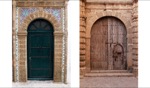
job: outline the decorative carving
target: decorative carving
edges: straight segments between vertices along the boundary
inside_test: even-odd
[[[65,12],[64,8],[58,8],[42,7],[15,7],[17,8],[16,13],[16,29],[15,31],[17,35],[15,35],[16,37],[15,42],[16,40],[15,46],[16,44],[16,51],[15,49],[16,55],[15,60],[16,62],[15,73],[15,81],[19,82],[26,81],[27,79],[22,77],[22,75],[27,75],[26,74],[26,72],[22,72],[24,73],[20,75],[21,68],[19,66],[19,55],[20,53],[18,45],[20,43],[17,41],[24,42],[23,44],[26,44],[25,41],[20,41],[22,38],[22,36],[27,36],[27,30],[26,30],[30,22],[35,19],[40,18],[40,17],[43,18],[48,19],[47,20],[52,22],[53,25],[55,30],[54,35],[55,36],[57,37],[55,39],[56,41],[57,42],[58,39],[60,41],[60,43],[54,43],[57,44],[58,47],[56,47],[57,50],[60,49],[59,51],[62,53],[60,59],[61,60],[60,63],[62,65],[57,64],[55,64],[59,66],[55,66],[55,68],[58,67],[60,68],[56,70],[58,73],[59,69],[61,72],[59,76],[61,77],[58,77],[56,76],[57,74],[54,75],[56,79],[53,80],[55,81],[62,82],[64,83],[66,79],[65,75],[66,75],[66,57],[65,58],[66,50],[66,41],[67,35],[65,35],[65,33],[67,30],[65,28]],[[58,55],[60,53],[56,53],[57,57]],[[27,52],[25,50],[25,48],[23,52]],[[60,38],[60,39],[57,38],[61,37]],[[59,47],[60,45],[62,47]],[[25,77],[27,76],[23,76]]]
[[[57,20],[59,23],[61,20],[61,9],[56,9],[48,8],[44,8],[43,10],[48,13],[53,15]]]
[[[20,11],[19,14],[20,12],[19,16],[20,20],[19,19],[20,24],[19,22],[20,26],[24,21],[26,17],[35,12],[37,12],[41,10],[41,8],[39,7],[34,7],[30,8],[24,7],[19,7]],[[54,16],[59,23],[61,20],[61,9],[54,8],[50,8],[46,7],[48,8],[43,8],[43,11]]]
[[[35,8],[32,8],[20,7],[20,15],[19,13],[20,22],[19,20],[20,24],[21,25],[24,20],[28,15],[37,11],[39,9]]]

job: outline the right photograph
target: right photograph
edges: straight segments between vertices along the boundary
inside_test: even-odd
[[[111,87],[116,87],[120,88],[125,87],[129,88],[130,87],[138,87],[138,0],[80,0],[80,87],[96,87],[100,88]]]

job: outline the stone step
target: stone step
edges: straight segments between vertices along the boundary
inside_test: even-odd
[[[93,73],[86,73],[85,76],[88,77],[133,77],[134,76],[133,73],[95,73],[91,72]]]
[[[91,73],[128,73],[128,70],[91,70]]]

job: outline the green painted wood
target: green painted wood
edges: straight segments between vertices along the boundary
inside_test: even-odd
[[[53,28],[51,24],[47,21],[42,19],[37,19],[30,23],[29,27],[28,28],[27,46],[27,55],[28,63],[27,61],[28,69],[28,79],[31,80],[51,80],[53,79],[54,57],[54,43]]]

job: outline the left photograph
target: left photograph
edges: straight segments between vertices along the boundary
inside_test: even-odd
[[[23,86],[24,87],[31,87],[31,85],[35,85],[38,87],[42,86],[43,87],[53,87],[53,84],[56,88],[58,83],[58,87],[70,87],[67,83],[67,78],[69,74],[67,74],[67,37],[68,39],[67,32],[67,19],[66,15],[67,11],[67,6],[68,0],[13,0],[12,3],[13,12],[12,15],[12,46],[13,50],[12,54],[13,68],[13,87],[19,86],[19,87]],[[23,82],[25,83],[23,84],[19,84]]]

